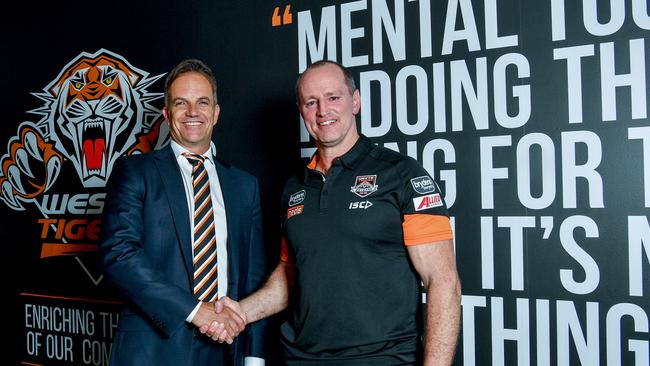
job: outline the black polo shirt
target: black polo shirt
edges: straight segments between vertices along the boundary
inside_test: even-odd
[[[420,281],[409,260],[405,244],[418,244],[451,238],[451,230],[444,201],[437,185],[424,169],[414,159],[374,144],[363,135],[351,150],[334,161],[326,177],[313,169],[315,160],[308,166],[303,177],[294,177],[287,182],[283,193],[284,233],[282,260],[292,262],[295,267],[295,285],[293,289],[288,321],[280,327],[287,364],[375,365],[416,364],[421,356],[421,300]],[[405,224],[406,219],[413,219],[412,224]]]

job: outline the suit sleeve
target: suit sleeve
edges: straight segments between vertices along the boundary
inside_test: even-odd
[[[247,296],[261,287],[267,275],[267,267],[265,251],[265,244],[263,234],[258,181],[254,180],[254,188],[251,214],[252,218],[250,237],[250,246],[248,264],[248,271],[245,291]],[[264,358],[267,326],[267,320],[263,319],[249,325],[249,335],[246,355],[249,356]]]
[[[151,257],[159,254],[168,243],[155,243],[155,247],[144,243],[148,230],[166,230],[161,227],[145,228],[145,211],[150,203],[148,197],[151,181],[144,178],[158,173],[147,170],[143,160],[131,159],[118,159],[107,185],[107,193],[101,228],[101,259],[105,275],[127,299],[129,303],[142,312],[141,316],[149,319],[151,324],[164,334],[169,335],[177,328],[185,323],[185,319],[196,304],[190,293],[177,284],[171,283],[166,275],[155,266]]]

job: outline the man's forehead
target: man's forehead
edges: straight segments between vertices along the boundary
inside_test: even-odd
[[[347,90],[346,84],[336,83],[337,84],[329,83],[323,83],[321,84],[315,84],[305,85],[305,87],[300,89],[300,94],[309,94],[328,95],[337,94]]]
[[[170,100],[193,100],[191,99],[198,100],[211,100],[213,99],[211,95],[207,95],[201,96],[202,95],[197,96],[187,95],[182,95],[176,96],[172,95]]]
[[[303,79],[299,86],[299,94],[324,94],[326,95],[340,93],[349,89],[348,88],[343,75],[330,74],[308,75]]]
[[[345,76],[342,70],[338,67],[334,65],[329,64],[325,64],[306,70],[303,76],[303,80],[313,78],[323,79],[324,78],[338,80],[345,83]]]

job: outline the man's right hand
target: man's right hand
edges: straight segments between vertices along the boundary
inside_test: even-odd
[[[245,328],[246,322],[245,318],[232,309],[217,303],[202,303],[192,322],[195,326],[199,327],[200,332],[221,343],[225,342],[231,344],[236,336]]]
[[[243,329],[247,323],[247,319],[239,303],[227,297],[223,297],[214,303],[214,311],[218,316],[222,314],[228,314],[229,318],[233,318],[237,320],[243,320],[243,323],[235,322],[237,326],[241,325],[241,330],[237,334]],[[218,320],[200,327],[200,331],[214,340],[220,343],[225,342],[229,344],[232,343],[233,333],[231,332],[231,328],[238,328],[232,324],[229,325]]]

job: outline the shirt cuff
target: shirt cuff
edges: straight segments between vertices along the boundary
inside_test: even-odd
[[[255,357],[245,357],[244,360],[244,365],[247,366],[265,366],[265,360],[261,358]]]
[[[186,319],[186,322],[191,323],[194,317],[198,311],[201,305],[201,302],[199,301],[193,310],[188,316]]]

